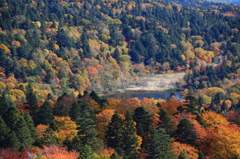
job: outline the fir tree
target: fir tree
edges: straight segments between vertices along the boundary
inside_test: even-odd
[[[138,139],[136,135],[136,131],[132,117],[129,111],[128,110],[125,116],[125,123],[123,135],[123,148],[122,148],[124,152],[124,158],[129,159],[136,158],[136,157],[138,154],[139,153],[137,149],[138,145]]]
[[[159,118],[161,122],[160,123],[160,127],[165,128],[167,134],[172,135],[174,131],[174,129],[173,125],[171,121],[171,119],[166,110],[165,110],[161,108],[159,114]]]
[[[20,149],[24,149],[27,146],[31,146],[33,144],[34,140],[31,136],[31,132],[29,130],[28,126],[25,121],[23,117],[20,115],[19,115],[16,127],[15,127],[14,131],[16,134],[16,136],[21,145],[20,148]]]
[[[53,119],[53,115],[52,108],[51,109],[50,105],[48,101],[45,101],[41,107],[40,106],[39,110],[36,115],[35,118],[34,123],[35,121],[35,125],[42,124],[46,125],[50,124]]]
[[[36,94],[33,89],[33,87],[31,83],[29,83],[27,87],[27,93],[26,98],[28,103],[30,107],[31,113],[31,115],[36,115],[33,113],[37,113],[36,112],[38,108],[39,107],[35,104],[38,102]]]
[[[8,140],[7,142],[7,139],[9,132],[10,134],[10,129],[9,129],[4,121],[0,115],[0,147],[6,148]]]
[[[153,127],[149,133],[149,137],[147,141],[145,146],[146,150],[146,153],[150,155],[147,156],[148,159],[168,159],[173,158],[173,154],[171,151],[171,139],[169,135],[168,135],[164,129],[157,129],[154,125]]]
[[[97,137],[97,132],[96,127],[97,127],[89,112],[85,112],[85,114],[81,116],[82,117],[77,120],[77,123],[80,123],[80,129],[78,133],[79,136],[83,145],[88,145],[93,151],[97,150],[101,148],[100,140]]]
[[[37,139],[38,135],[37,131],[36,130],[32,119],[28,113],[27,114],[23,114],[24,119],[27,125],[30,132],[30,135],[33,141],[33,142]]]
[[[106,137],[105,135],[107,145],[110,147],[114,148],[118,151],[117,152],[121,154],[122,153],[122,149],[121,149],[123,146],[123,123],[122,119],[119,114],[117,110],[114,115],[112,117],[111,121],[108,126],[108,130],[106,132]]]
[[[55,107],[55,111],[54,112],[55,116],[69,116],[69,110],[64,104],[60,104]]]
[[[190,144],[194,146],[195,146],[196,142],[196,134],[195,130],[193,126],[188,119],[182,119],[178,125],[177,128],[176,133],[175,133],[177,141],[182,142],[180,143]]]
[[[228,110],[228,106],[225,101],[224,101],[221,106],[221,112],[226,113]]]
[[[16,151],[20,149],[21,145],[21,144],[18,139],[15,132],[13,131],[11,131],[8,135],[5,141],[6,141],[6,148],[9,149],[16,150]]]
[[[110,157],[110,159],[120,159],[120,158],[116,152],[114,152]]]
[[[79,152],[80,153],[80,157],[77,159],[93,159],[94,157],[94,153],[91,148],[90,146],[86,145],[82,146],[81,147],[81,148]]]
[[[187,159],[187,157],[184,151],[182,151],[180,155],[179,154],[178,159]]]
[[[136,123],[137,135],[141,136],[142,137],[146,134],[149,129],[148,128],[149,124],[152,120],[151,119],[151,114],[150,116],[148,112],[146,112],[146,111],[143,107],[139,107],[135,109],[134,113],[133,118]]]
[[[79,119],[81,115],[81,110],[80,105],[77,101],[73,101],[75,102],[73,103],[71,108],[70,109],[70,116],[73,121],[77,121],[78,117]]]

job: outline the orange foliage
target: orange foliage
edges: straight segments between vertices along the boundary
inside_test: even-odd
[[[30,112],[29,108],[29,104],[25,104],[21,103],[17,105],[16,106],[20,112],[25,114]]]
[[[166,110],[169,114],[170,115],[172,115],[177,112],[177,108],[182,105],[183,105],[183,103],[177,100],[170,100],[168,101],[164,102],[166,103],[161,103],[161,107]]]
[[[223,125],[227,125],[231,124],[225,119],[227,118],[225,118],[221,115],[210,111],[210,112],[203,113],[202,116],[203,121],[205,122],[208,127],[213,127],[219,125],[219,124]]]
[[[45,134],[46,129],[50,126],[42,125],[44,124],[39,124],[38,126],[37,124],[36,131],[38,132],[39,138],[43,137]]]
[[[39,151],[41,152],[43,158],[46,159],[51,159],[49,158],[56,159],[75,159],[79,157],[79,153],[78,153],[75,151],[68,152],[65,148],[60,147],[56,146],[42,146],[45,148]]]
[[[115,109],[107,109],[105,110],[104,110],[100,113],[96,115],[96,121],[95,121],[97,125],[98,135],[98,136],[100,139],[104,139],[105,137],[105,133],[107,129],[108,124],[111,122],[111,119],[115,112]]]
[[[90,78],[91,77],[99,75],[98,74],[98,70],[94,67],[88,67],[87,70]]]
[[[127,110],[128,111],[132,114],[133,114],[135,109],[138,107],[140,107],[140,103],[138,99],[136,98],[129,98],[125,99],[122,99],[119,105],[117,105],[117,110],[118,110],[120,114],[126,114]]]
[[[177,158],[180,154],[183,150],[188,158],[189,159],[197,159],[198,157],[198,150],[193,147],[189,145],[180,143],[178,142],[174,142],[172,146],[173,146],[173,150],[175,158]]]
[[[115,150],[112,148],[106,148],[102,150],[99,150],[99,154],[101,155],[105,155],[110,156],[114,153]]]
[[[6,149],[2,149],[0,152],[0,158],[5,159],[23,159],[34,158],[36,157],[37,149],[35,148],[25,148],[23,151],[19,152],[14,151],[12,150]]]
[[[154,99],[147,98],[143,98],[143,100],[141,100],[141,105],[144,107],[147,112],[155,117],[159,116],[158,115],[159,109],[157,105],[157,104]]]
[[[212,144],[213,146],[207,150],[208,154],[211,158],[222,159],[228,158],[232,158],[235,156],[240,156],[240,137],[239,139],[240,133],[240,128],[236,125],[235,124],[231,125],[224,125],[220,124],[215,127],[212,127],[208,130],[210,135],[211,133],[213,137],[212,140]]]

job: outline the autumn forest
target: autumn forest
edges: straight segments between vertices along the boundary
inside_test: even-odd
[[[240,6],[229,3],[218,3],[196,0],[25,0],[0,0],[0,159],[7,159],[180,159],[240,159]],[[103,97],[105,95],[124,91],[131,85],[137,85],[141,77],[160,74],[167,75],[176,73],[184,73],[184,78],[175,83],[175,89],[181,91],[183,101],[178,100],[173,89],[168,99],[157,99],[146,97],[140,100],[136,98],[125,98],[119,99]]]

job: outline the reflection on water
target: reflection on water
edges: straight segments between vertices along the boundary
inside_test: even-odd
[[[181,97],[181,92],[177,91],[173,92],[169,91],[162,92],[148,91],[139,91],[137,92],[128,92],[118,93],[110,95],[107,95],[106,98],[114,98],[118,99],[131,98],[139,98],[137,99],[142,100],[144,97],[158,99],[163,99],[165,100],[170,97],[170,93],[171,95],[172,93],[176,95],[176,98],[180,101],[184,100]]]

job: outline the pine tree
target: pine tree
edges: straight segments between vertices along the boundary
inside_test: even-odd
[[[135,109],[134,113],[133,118],[136,123],[137,135],[141,136],[142,137],[146,134],[149,129],[148,127],[150,122],[152,121],[151,119],[151,115],[149,115],[149,113],[145,111],[146,110],[142,107],[139,107]]]
[[[55,116],[69,116],[69,110],[64,104],[60,104],[55,107],[55,113],[54,111]]]
[[[97,137],[97,133],[96,126],[97,128],[96,124],[92,118],[89,112],[85,112],[85,114],[80,117],[77,121],[80,125],[80,129],[78,133],[79,136],[83,145],[87,145],[94,151],[102,148],[101,147],[100,141]]]
[[[10,129],[9,129],[4,121],[0,115],[0,147],[6,148],[7,141],[7,137],[10,132]]]
[[[110,157],[110,159],[120,159],[120,158],[116,152],[114,152]]]
[[[182,119],[178,125],[177,128],[175,135],[177,140],[178,141],[182,143],[190,144],[194,146],[195,146],[196,142],[196,134],[195,130],[193,126],[188,119]]]
[[[36,94],[34,91],[33,87],[31,83],[29,83],[27,87],[27,94],[26,96],[27,102],[30,106],[31,115],[36,115],[33,113],[37,113],[36,112],[38,108],[39,107],[35,104],[38,102]]]
[[[37,131],[36,130],[32,119],[28,113],[27,114],[23,114],[24,119],[27,125],[30,132],[31,137],[33,141],[33,142],[37,139],[38,135]]]
[[[167,132],[163,129],[162,128],[158,129],[154,126],[153,126],[149,133],[149,137],[147,141],[145,146],[146,150],[146,153],[150,155],[147,156],[148,159],[168,159],[173,158],[173,154],[171,151],[172,147],[171,146],[171,139],[169,135],[165,133]]]
[[[174,131],[174,127],[171,121],[171,119],[166,110],[165,110],[161,108],[159,112],[159,118],[161,122],[159,123],[161,124],[160,127],[165,128],[167,134],[172,135]]]
[[[81,110],[80,105],[77,101],[73,101],[75,102],[73,103],[71,108],[70,109],[70,116],[73,121],[77,121],[78,117],[79,119],[81,115]]]
[[[116,48],[113,54],[113,58],[115,58],[118,63],[119,61],[119,59],[121,55],[119,50],[120,49]]]
[[[110,147],[115,148],[117,150],[118,154],[120,154],[122,153],[123,141],[123,123],[122,119],[119,114],[117,110],[114,115],[112,117],[111,121],[108,126],[108,130],[106,132],[105,139],[106,137],[106,142],[109,148]]]
[[[20,149],[24,149],[25,147],[30,146],[33,144],[34,140],[31,136],[31,134],[29,130],[28,126],[25,121],[23,117],[20,114],[19,116],[16,127],[15,127],[14,131],[16,134],[16,136],[21,145],[20,148]]]
[[[136,135],[136,131],[132,117],[129,111],[128,110],[125,116],[125,123],[123,135],[123,148],[122,148],[124,152],[124,158],[129,159],[136,158],[136,157],[138,154],[139,153],[137,149],[138,145],[138,139]]]
[[[180,155],[179,154],[178,159],[187,159],[187,157],[184,151],[182,151]]]
[[[225,101],[224,101],[221,106],[221,112],[223,112],[223,113],[228,111],[228,106]]]
[[[51,109],[50,105],[48,101],[45,101],[41,107],[40,106],[39,110],[35,116],[35,121],[34,119],[35,125],[42,124],[46,125],[50,124],[53,119],[53,115],[52,108]]]
[[[80,157],[77,159],[93,159],[94,157],[94,153],[91,148],[90,146],[86,145],[83,146],[82,145],[80,150],[79,154],[80,152]]]
[[[6,139],[6,148],[9,149],[15,150],[18,151],[20,149],[21,145],[21,144],[18,139],[15,132],[13,131],[11,131],[8,135]]]

